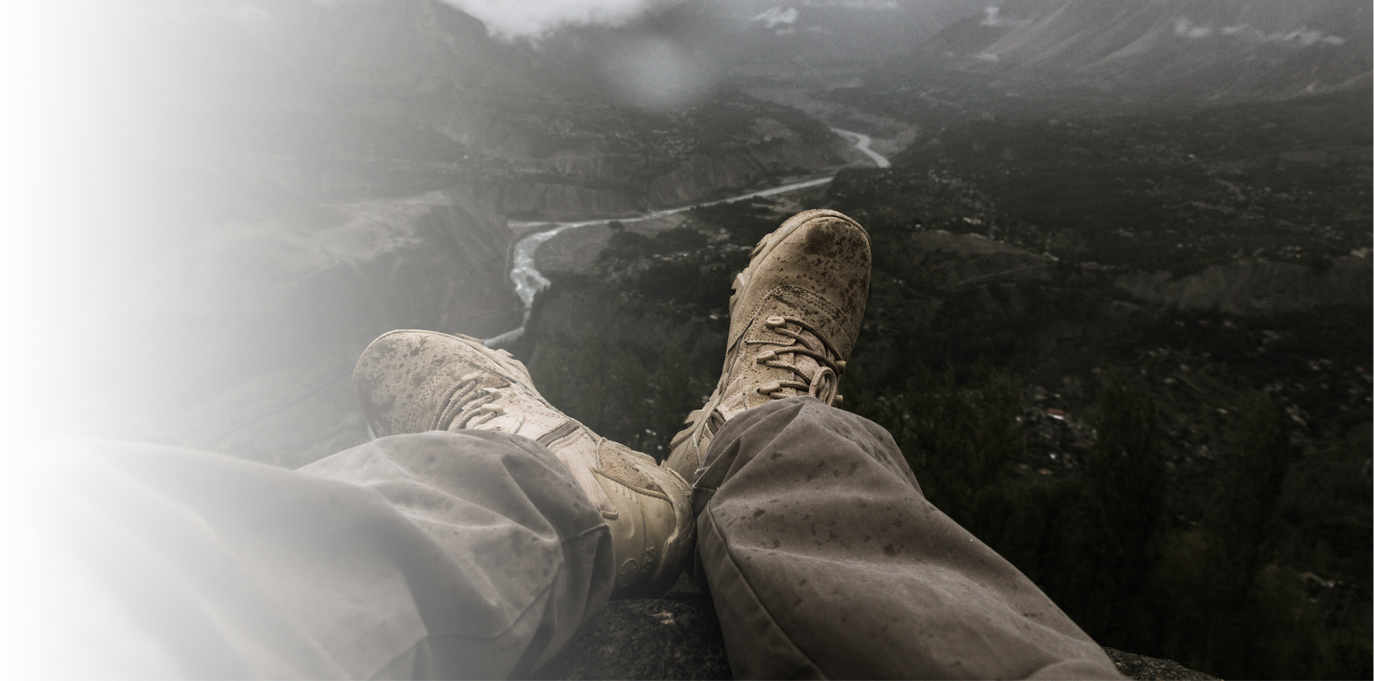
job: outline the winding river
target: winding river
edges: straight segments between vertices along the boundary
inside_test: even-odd
[[[551,228],[528,235],[514,245],[510,278],[524,307],[521,323],[519,327],[484,341],[488,347],[497,347],[521,337],[526,327],[535,295],[549,285],[550,281],[539,272],[535,264],[535,254],[541,245],[564,231],[590,225],[604,224],[613,219],[623,223],[633,223],[685,212],[694,208],[756,198],[762,198],[827,184],[833,180],[832,176],[789,184],[748,193],[733,197],[649,213],[638,217],[597,219],[574,222],[511,222],[512,227],[531,227],[539,225],[554,225]],[[890,167],[889,160],[871,149],[872,137],[856,132],[832,128],[832,131],[851,141],[857,150],[869,157],[879,169]]]

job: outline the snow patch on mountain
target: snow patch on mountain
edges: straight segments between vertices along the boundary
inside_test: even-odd
[[[776,6],[768,9],[755,17],[751,18],[750,22],[762,22],[766,24],[766,28],[772,30],[776,28],[780,25],[786,25],[790,26],[795,24],[801,13],[794,7],[786,7]]]
[[[1009,28],[1019,26],[1028,23],[1029,20],[1008,18],[1001,15],[999,7],[994,6],[990,6],[984,9],[984,19],[978,24],[982,26],[1000,28]]]
[[[901,9],[901,5],[894,0],[806,0],[802,6],[837,7],[851,9],[880,10],[887,11],[896,11]]]
[[[1267,33],[1246,23],[1237,25],[1221,27],[1220,36],[1247,39],[1260,42],[1283,43],[1301,47],[1307,47],[1319,44],[1333,46],[1341,46],[1347,42],[1345,38],[1310,29],[1305,26],[1293,30]],[[1212,27],[1195,23],[1186,17],[1179,17],[1174,20],[1173,36],[1186,39],[1202,39],[1218,34]]]

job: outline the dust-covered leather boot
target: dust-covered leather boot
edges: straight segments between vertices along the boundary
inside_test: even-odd
[[[476,429],[517,434],[539,442],[552,451],[567,468],[610,526],[618,575],[612,597],[655,597],[671,587],[692,547],[694,528],[689,497],[690,487],[677,473],[657,466],[653,458],[599,436],[584,425],[562,414],[538,393],[526,367],[507,352],[488,348],[478,339],[419,330],[403,330],[386,333],[368,345],[352,374],[357,398],[368,424],[378,437],[436,430]]]
[[[692,482],[716,432],[733,416],[770,400],[808,394],[830,405],[840,405],[839,382],[858,335],[868,292],[871,262],[870,242],[866,231],[853,220],[833,210],[809,210],[791,217],[754,247],[748,267],[736,277],[729,305],[731,322],[723,371],[718,384],[705,406],[687,415],[686,428],[673,437],[670,456],[663,464]]]

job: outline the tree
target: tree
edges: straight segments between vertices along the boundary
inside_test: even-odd
[[[1211,578],[1207,611],[1212,614],[1206,632],[1205,654],[1209,666],[1224,661],[1251,660],[1251,666],[1217,671],[1233,675],[1251,676],[1268,672],[1257,658],[1263,638],[1254,596],[1261,571],[1271,562],[1276,548],[1275,509],[1291,460],[1287,415],[1269,395],[1259,394],[1242,407],[1229,437],[1231,443],[1221,475],[1221,483],[1205,521],[1211,540],[1205,549]]]
[[[977,534],[985,535],[975,518],[980,502],[995,485],[1004,469],[1025,450],[1017,425],[1019,406],[1015,381],[1007,374],[981,364],[974,367],[968,381],[961,383],[952,367],[938,377],[923,365],[916,366],[895,406],[900,422],[893,432],[900,433],[903,450],[929,500],[959,523]]]
[[[1099,401],[1101,413],[1097,439],[1085,462],[1079,521],[1074,533],[1079,587],[1072,590],[1078,601],[1078,617],[1098,636],[1121,641],[1130,635],[1127,625],[1137,608],[1150,562],[1149,549],[1163,508],[1164,468],[1159,446],[1157,405],[1120,377],[1113,377],[1102,388]]]

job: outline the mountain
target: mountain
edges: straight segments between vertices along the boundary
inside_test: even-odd
[[[739,60],[746,71],[786,65],[795,68],[824,68],[884,59],[910,51],[952,22],[978,12],[985,3],[954,0],[896,2],[889,0],[814,1],[782,3],[752,1],[735,4],[738,18],[747,22],[740,36]]]
[[[688,42],[707,45],[719,67],[737,75],[764,75],[803,74],[816,69],[848,68],[908,53],[954,21],[978,14],[987,3],[981,0],[806,0],[783,2],[776,0],[742,0],[726,3],[703,0],[689,0],[660,12],[658,20],[680,32]]]
[[[1351,87],[1368,87],[1371,71],[1371,7],[1361,0],[1315,0],[1303,2],[1220,0],[1006,0],[987,7],[980,16],[965,18],[948,26],[913,53],[908,62],[912,66],[936,66],[1058,86],[1086,87],[1130,100],[1163,97],[1198,100],[1288,96]]]
[[[460,180],[497,196],[497,210],[529,216],[627,212],[665,205],[661,200],[690,200],[781,173],[808,173],[840,163],[841,142],[816,121],[703,83],[700,99],[660,111],[608,91],[605,83],[570,76],[599,54],[577,45],[506,43],[490,36],[480,21],[438,0],[353,0],[331,3],[303,0],[9,0],[0,6],[0,59],[17,66],[0,74],[0,117],[23,117],[17,128],[144,137],[215,146],[303,191],[397,194],[445,188]],[[682,175],[698,178],[690,192],[656,189]],[[427,182],[414,167],[418,156],[431,159]],[[346,133],[320,135],[321,130],[336,130],[346,114]],[[657,87],[658,74],[644,72],[642,80]],[[307,181],[323,174],[343,181]]]

